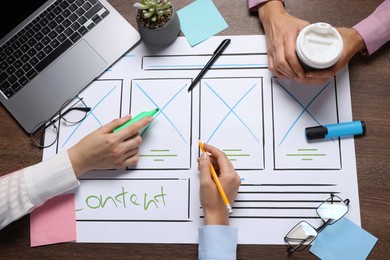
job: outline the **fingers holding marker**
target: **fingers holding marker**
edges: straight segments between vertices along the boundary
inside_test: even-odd
[[[145,122],[145,120],[143,119],[150,117],[152,118],[159,110],[159,108],[155,108],[154,110],[141,112],[141,113],[134,117],[133,118],[122,125],[113,130],[113,132],[117,132],[129,126],[134,125],[139,127],[138,131],[139,130],[146,125],[141,124],[135,124],[139,121],[143,122],[143,123],[150,123],[152,119],[148,119],[148,122]]]

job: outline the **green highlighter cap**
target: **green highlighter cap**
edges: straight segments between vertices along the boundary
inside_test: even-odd
[[[150,111],[146,111],[142,112],[130,120],[128,121],[124,124],[120,126],[114,130],[112,131],[115,132],[116,132],[136,122],[137,122],[142,119],[149,116],[153,117],[159,110],[159,108],[157,108],[155,109]]]

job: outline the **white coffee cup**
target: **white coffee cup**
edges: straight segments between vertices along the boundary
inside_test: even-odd
[[[299,34],[296,41],[296,52],[302,65],[306,70],[321,69],[329,68],[337,62],[343,50],[343,39],[337,30],[329,24],[321,22],[307,25]]]

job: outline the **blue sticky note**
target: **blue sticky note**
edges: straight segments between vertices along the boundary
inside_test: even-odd
[[[311,252],[321,259],[326,260],[365,260],[368,256],[378,239],[360,227],[355,224],[345,217],[344,217],[335,223],[326,227],[324,230],[319,233],[317,238],[314,241],[310,249]]]
[[[193,46],[205,40],[214,35],[227,28],[228,26],[226,22],[214,4],[211,0],[198,0],[177,11],[178,16],[180,21],[181,30],[187,39],[191,46]]]

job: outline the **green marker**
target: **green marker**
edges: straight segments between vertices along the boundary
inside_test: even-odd
[[[157,108],[155,109],[150,111],[146,111],[142,112],[124,124],[120,126],[114,130],[112,131],[115,132],[116,132],[138,121],[144,118],[149,116],[153,117],[159,110],[159,108]]]

